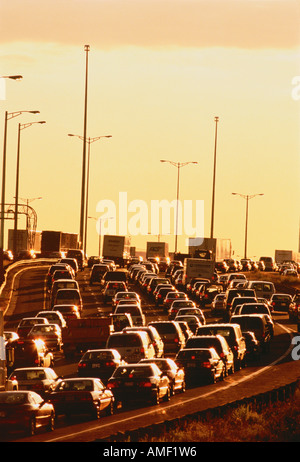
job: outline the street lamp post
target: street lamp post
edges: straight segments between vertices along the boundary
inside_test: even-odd
[[[176,213],[176,223],[175,242],[175,253],[177,253],[178,229],[178,217],[179,197],[179,193],[180,173],[180,168],[185,166],[189,164],[197,164],[199,163],[195,161],[181,162],[177,162],[166,160],[160,160],[160,162],[165,163],[169,163],[177,168],[178,172],[177,173],[177,194]]]
[[[103,135],[98,137],[90,138],[90,137],[85,140],[88,145],[88,154],[87,173],[87,177],[85,205],[85,213],[84,234],[83,239],[84,247],[84,251],[86,254],[87,240],[87,225],[88,205],[89,183],[90,161],[90,145],[94,142],[98,141],[102,138],[110,138],[113,136],[111,135]],[[71,136],[76,137],[82,140],[84,140],[84,139],[81,135],[68,134],[68,136]]]
[[[83,139],[83,149],[82,172],[82,180],[81,201],[80,224],[80,245],[82,250],[83,244],[84,229],[85,213],[85,192],[86,170],[86,143],[87,121],[87,107],[88,73],[88,54],[90,50],[90,46],[85,44],[84,50],[86,53],[85,88],[84,116],[84,131],[82,139]]]
[[[22,124],[19,123],[18,128],[18,134],[17,155],[16,177],[15,203],[14,220],[13,248],[14,259],[16,256],[17,242],[18,220],[18,208],[19,186],[19,177],[20,155],[20,136],[21,130],[25,129],[33,125],[34,124],[42,124],[47,123],[44,121],[36,121],[38,122],[34,122]]]
[[[219,117],[215,117],[215,139],[214,156],[214,160],[213,179],[213,183],[212,198],[212,202],[211,221],[211,230],[210,237],[213,238],[214,224],[214,215],[215,195],[215,188],[216,168],[216,159],[217,139],[217,126],[219,119]]]
[[[97,219],[96,217],[89,216],[86,218],[97,220],[95,221],[99,221],[100,224],[99,229],[99,247],[98,249],[100,259],[101,257],[101,245],[102,225],[102,221],[109,220],[109,219],[113,219],[115,217],[101,217]]]
[[[245,199],[246,201],[246,208],[245,227],[245,236],[244,253],[244,257],[246,260],[247,256],[247,248],[248,230],[248,206],[249,200],[257,196],[262,196],[265,194],[261,193],[250,195],[246,195],[238,193],[232,193],[232,195],[237,195]]]
[[[4,245],[4,229],[5,221],[4,216],[5,200],[6,178],[6,156],[7,134],[7,121],[24,113],[36,114],[40,111],[19,111],[8,113],[7,111],[5,112],[4,131],[3,156],[2,179],[2,185],[1,208],[1,225],[0,240],[1,238],[0,244],[0,248],[3,249]],[[15,76],[16,78],[21,76]]]

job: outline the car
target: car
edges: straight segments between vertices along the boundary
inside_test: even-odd
[[[55,302],[55,298],[56,294],[59,289],[75,289],[79,290],[79,285],[77,281],[73,279],[61,279],[54,281],[51,288],[50,299],[50,304],[51,308],[52,308]]]
[[[56,280],[63,279],[67,279],[72,280],[75,278],[75,274],[71,267],[68,268],[70,269],[65,268],[65,269],[56,270],[52,275],[51,283],[51,287]]]
[[[243,335],[245,339],[246,345],[246,362],[248,365],[248,362],[259,359],[261,350],[260,351],[260,346],[258,341],[253,331],[243,331]]]
[[[259,343],[261,350],[265,352],[268,348],[270,344],[272,337],[272,326],[267,316],[263,314],[244,314],[242,315],[236,315],[232,317],[230,322],[236,324],[240,325],[241,331],[249,331],[254,332],[255,336]]]
[[[125,366],[121,366],[117,368],[109,380],[107,386],[113,392],[116,402],[121,402],[122,406],[128,403],[145,402],[149,402],[154,405],[158,404],[163,399],[168,402],[170,398],[170,386],[168,377],[155,363],[146,364],[136,363]]]
[[[224,337],[218,334],[216,335],[210,335],[194,336],[189,339],[186,343],[185,348],[214,348],[220,357],[223,361],[225,366],[225,376],[229,375],[234,373],[234,357],[233,353]]]
[[[17,331],[16,331],[20,339],[21,338],[26,338],[28,334],[32,328],[35,324],[49,324],[49,322],[47,318],[28,317],[24,317],[19,323],[17,327]]]
[[[188,300],[188,297],[186,293],[182,292],[174,291],[175,290],[172,291],[167,293],[167,294],[163,301],[163,306],[164,310],[168,311],[174,300],[184,300],[184,301]]]
[[[147,332],[153,345],[155,352],[155,358],[159,358],[163,357],[164,353],[164,344],[158,332],[155,327],[151,326],[135,326],[133,327],[129,327],[122,329],[126,332],[134,331],[138,330]]]
[[[190,385],[196,382],[196,384],[205,382],[214,383],[218,380],[223,380],[225,376],[225,367],[222,360],[214,348],[190,348],[188,349],[184,349],[178,352],[175,359],[176,364],[180,367],[184,369],[187,385]]]
[[[66,321],[60,311],[51,311],[53,310],[47,311],[49,310],[44,310],[37,313],[36,317],[40,318],[41,317],[48,319],[49,323],[53,323],[58,325],[61,328],[66,327]]]
[[[76,275],[79,269],[77,260],[74,258],[63,258],[59,260],[59,263],[64,263],[70,265],[73,270],[75,274]]]
[[[98,256],[90,256],[87,261],[87,264],[88,268],[92,268],[94,264],[98,264],[101,263],[101,258]]]
[[[97,263],[92,266],[89,283],[91,285],[96,282],[101,283],[101,280],[104,274],[108,271],[109,271],[109,267],[107,264],[101,263]]]
[[[179,325],[176,321],[150,321],[147,325],[155,327],[158,332],[164,343],[164,356],[172,355],[176,355],[179,350],[185,346],[185,338],[183,333]]]
[[[113,373],[116,368],[121,365],[125,365],[126,363],[122,358],[119,352],[115,349],[88,349],[83,355],[78,363],[77,368],[77,373],[79,377],[95,377],[100,378],[103,383],[107,381]]]
[[[108,416],[114,413],[114,397],[111,391],[107,389],[99,378],[89,377],[73,377],[63,379],[59,382],[49,396],[50,401],[54,407],[56,415],[64,415],[69,418],[71,415],[88,414],[94,419],[99,419],[103,410]]]
[[[103,276],[100,284],[102,288],[105,288],[107,283],[109,282],[113,282],[117,281],[118,282],[124,282],[127,289],[127,273],[124,271],[119,271],[109,270],[111,271],[107,271]],[[120,288],[119,290],[121,291],[125,289]]]
[[[56,311],[60,312],[68,324],[68,319],[79,318],[80,318],[80,313],[79,309],[77,305],[69,304],[62,304],[60,305],[54,305],[52,310],[56,312]]]
[[[119,303],[117,307],[115,309],[113,313],[114,314],[129,313],[131,316],[134,325],[141,326],[145,326],[146,324],[146,319],[144,314],[139,304],[133,304],[127,303],[121,304]]]
[[[168,278],[162,278],[155,276],[149,282],[147,288],[147,293],[149,296],[153,296],[153,292],[158,284],[163,284],[167,285],[167,284],[171,286],[170,282]]]
[[[283,276],[298,278],[299,278],[298,271],[296,269],[288,268],[283,271]]]
[[[183,369],[178,367],[174,360],[170,358],[153,358],[151,359],[143,359],[139,362],[142,364],[152,363],[157,365],[161,371],[167,375],[169,379],[170,393],[171,396],[175,395],[176,391],[178,391],[182,393],[185,392],[185,374]]]
[[[169,285],[165,286],[161,286],[160,288],[157,287],[155,291],[154,289],[153,296],[154,297],[156,306],[164,305],[163,304],[163,303],[166,297],[171,291],[176,292],[177,292],[177,290],[174,286]]]
[[[223,292],[218,294],[217,294],[212,301],[211,308],[211,314],[213,315],[224,314],[224,307],[225,293]]]
[[[109,281],[111,282],[107,282],[103,291],[103,300],[104,304],[105,304],[113,299],[117,292],[124,291],[122,292],[126,291],[127,286],[125,282],[123,281]]]
[[[79,290],[75,289],[63,288],[64,289],[59,289],[56,294],[54,300],[54,306],[63,305],[75,305],[77,306],[80,313],[80,315],[83,309],[83,304],[81,295]]]
[[[115,308],[117,306],[120,300],[124,300],[128,301],[131,300],[138,302],[141,307],[141,299],[137,292],[133,292],[125,291],[119,291],[121,292],[117,292],[112,300],[112,304]]]
[[[18,381],[18,390],[29,390],[34,391],[39,394],[44,398],[51,392],[58,382],[60,378],[52,368],[48,367],[24,367],[20,368],[17,368],[13,370],[10,376],[10,380],[15,379]]]
[[[51,265],[46,276],[46,285],[49,291],[51,290],[52,283],[52,279],[53,273],[57,270],[62,270],[66,269],[67,265],[63,263],[58,263]]]
[[[110,313],[111,322],[114,328],[114,332],[118,332],[123,330],[126,327],[133,327],[133,322],[130,314],[128,313],[122,313],[116,314]]]
[[[194,315],[194,316],[198,317],[198,318],[202,325],[205,325],[206,323],[205,315],[201,309],[196,307],[187,307],[185,308],[180,308],[176,316]]]
[[[280,311],[288,311],[289,309],[290,304],[292,301],[292,297],[290,294],[280,293],[275,293],[271,296],[270,300],[270,304],[272,308],[273,311],[277,310]]]
[[[298,318],[298,314],[300,311],[300,294],[295,294],[292,299],[290,303],[288,311],[289,315],[289,320],[295,322],[297,322]]]
[[[86,263],[86,257],[83,250],[77,249],[68,249],[67,253],[66,254],[66,258],[73,258],[77,260],[77,265],[78,263],[79,270],[83,270]]]
[[[124,330],[120,332],[115,332],[109,335],[106,344],[106,349],[116,349],[120,354],[123,360],[129,363],[133,363],[137,362],[141,359],[146,358],[151,358],[155,357],[155,350],[148,333],[139,330],[129,331]]]
[[[177,322],[180,328],[183,333],[185,338],[185,342],[186,342],[188,338],[192,337],[194,335],[189,326],[187,322],[179,320],[175,322]]]
[[[177,321],[183,321],[187,323],[189,327],[193,334],[195,334],[196,333],[198,329],[202,324],[200,320],[196,315],[191,315],[187,314],[185,315],[177,315],[174,320]]]
[[[277,266],[273,257],[268,257],[262,256],[264,257],[260,257],[259,261],[262,261],[264,263],[265,267],[265,271],[275,271],[277,270]]]
[[[55,411],[52,404],[43,400],[41,396],[35,392],[31,391],[21,391],[4,391],[0,392],[0,426],[3,431],[14,429],[21,429],[31,436],[35,434],[38,428],[46,427],[47,431],[53,431],[55,426]]]
[[[224,320],[225,321],[229,321],[230,317],[232,313],[232,303],[234,298],[237,297],[256,297],[256,293],[254,289],[255,288],[235,288],[231,289],[227,289],[225,293],[224,306],[225,311],[223,316]]]
[[[239,324],[231,322],[232,323],[213,323],[202,326],[198,328],[196,335],[222,335],[226,340],[234,355],[234,365],[236,371],[245,366],[246,345],[244,337],[243,337],[241,328]]]
[[[26,338],[33,339],[42,339],[45,343],[46,347],[50,350],[55,350],[60,351],[62,344],[62,335],[61,328],[57,324],[53,323],[47,324],[38,324],[34,325],[28,334]]]
[[[221,293],[222,293],[223,289],[222,285],[212,284],[214,285],[204,287],[204,289],[200,299],[200,303],[202,307],[211,306],[213,299],[214,301],[215,296]]]
[[[53,367],[54,361],[54,357],[52,352],[48,350],[46,346],[44,341],[40,339],[36,340],[25,338],[20,338],[13,341],[8,345],[6,347],[7,359],[7,365],[9,373],[14,369],[20,367],[31,367],[35,366],[42,367]]]
[[[252,303],[258,302],[257,298],[255,297],[243,297],[239,295],[238,296],[233,298],[231,305],[231,314],[238,314],[238,312],[241,306],[242,305],[246,303]]]
[[[195,302],[191,300],[182,300],[178,299],[180,300],[174,300],[171,305],[168,312],[168,319],[171,320],[175,318],[180,308],[197,308],[197,306]]]

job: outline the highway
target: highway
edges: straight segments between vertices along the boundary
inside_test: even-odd
[[[291,367],[295,367],[295,362],[291,358],[291,338],[297,333],[296,324],[289,323],[288,316],[284,313],[274,313],[275,334],[271,344],[270,351],[262,355],[260,360],[235,373],[231,376],[226,377],[224,381],[216,384],[187,389],[185,393],[173,396],[169,402],[154,406],[118,409],[113,416],[106,416],[97,421],[86,420],[81,416],[75,418],[70,422],[59,416],[56,428],[53,432],[39,432],[35,436],[24,438],[22,434],[13,434],[9,436],[9,441],[52,442],[71,442],[80,441],[85,442],[108,438],[110,435],[134,429],[144,425],[179,418],[184,415],[233,401],[255,393],[258,386],[265,386],[267,391],[269,384],[281,384],[285,374]],[[4,329],[14,329],[21,317],[33,315],[39,311],[48,307],[48,297],[45,286],[45,277],[48,269],[48,266],[20,269],[15,278],[15,289],[10,302],[9,317]],[[99,308],[104,312],[111,312],[110,305],[103,306],[101,294],[97,285],[90,286],[88,283],[90,270],[86,269],[77,275],[83,300],[84,310],[83,316],[93,315]],[[61,353],[56,353],[54,369],[58,375],[69,376],[76,375],[78,358],[74,361],[67,361]],[[151,304],[148,299],[143,298],[143,308],[148,322],[152,319],[165,319],[164,311]],[[209,308],[204,310],[208,322],[214,322],[217,318],[211,318]]]

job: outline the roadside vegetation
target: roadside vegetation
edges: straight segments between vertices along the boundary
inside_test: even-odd
[[[178,442],[300,442],[300,390],[298,389],[292,398],[283,402],[277,402],[267,406],[261,411],[253,410],[250,405],[242,405],[235,409],[229,410],[225,415],[220,418],[210,418],[205,420],[179,424],[174,429],[170,429],[167,434],[155,437],[154,436],[144,437],[140,442],[167,442],[171,443]]]

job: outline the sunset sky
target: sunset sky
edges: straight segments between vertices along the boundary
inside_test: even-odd
[[[199,162],[180,169],[180,200],[204,201],[204,236],[210,235],[215,124],[215,116],[219,117],[218,127],[214,237],[231,238],[235,256],[243,257],[246,201],[232,192],[248,195],[263,193],[249,201],[248,256],[274,255],[274,249],[299,250],[299,164],[300,66],[300,9],[298,1],[287,0],[11,0],[0,2],[0,77],[20,73],[24,78],[17,82],[5,79],[5,98],[0,101],[0,145],[2,150],[5,112],[40,110],[40,115],[23,114],[8,122],[6,203],[14,203],[18,124],[46,120],[46,125],[36,124],[21,132],[21,152],[19,196],[26,199],[43,198],[30,202],[38,217],[38,230],[56,230],[79,233],[83,141],[67,134],[83,135],[85,70],[85,44],[89,44],[87,136],[92,138],[105,135],[113,135],[91,144],[89,215],[97,219],[102,215],[97,210],[98,201],[112,201],[118,210],[120,193],[127,193],[128,203],[139,199],[151,209],[151,200],[176,200],[177,169],[161,159],[177,162]],[[96,254],[98,249],[97,220],[89,219],[87,254]],[[132,246],[145,249],[147,240],[156,240],[157,236],[137,236],[131,238]],[[186,234],[178,237],[179,249],[185,253]],[[174,235],[160,237],[174,250]],[[25,227],[25,220],[20,218],[19,227]],[[13,225],[6,221],[6,232]],[[128,210],[128,219],[135,215]]]

